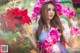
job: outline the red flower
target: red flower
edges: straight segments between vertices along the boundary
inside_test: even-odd
[[[22,24],[26,24],[24,23],[30,24],[31,23],[31,19],[30,18],[27,14],[28,13],[27,9],[22,12],[24,17],[22,19]]]
[[[17,25],[20,24],[22,24],[18,26],[21,26],[25,24],[25,23],[30,24],[31,22],[31,20],[29,16],[28,17],[28,13],[27,9],[23,10],[21,10],[18,8],[10,8],[12,9],[8,9],[5,13],[5,15],[4,20],[6,24],[7,22],[7,29],[10,30],[15,30]]]
[[[24,15],[22,16],[26,16],[28,13],[28,12],[27,9],[23,10],[22,14]]]
[[[7,28],[9,30],[13,30],[14,31],[16,27],[16,24],[19,24],[21,22],[19,20],[15,19],[11,22],[8,22],[7,25],[6,29]]]
[[[26,17],[22,19],[22,24],[26,24],[24,23],[30,24],[31,22],[30,18],[27,16]]]

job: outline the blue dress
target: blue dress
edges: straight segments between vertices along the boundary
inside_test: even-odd
[[[53,51],[49,53],[69,53],[67,49],[63,46],[61,42],[60,41],[58,42],[54,45]],[[50,32],[50,31],[47,32],[43,31],[42,32],[39,37],[39,40],[40,44],[45,42],[46,37],[47,37]],[[38,48],[40,49],[40,53],[48,53],[42,49],[45,47],[43,45],[43,48]],[[34,30],[37,30],[37,27],[35,27]]]

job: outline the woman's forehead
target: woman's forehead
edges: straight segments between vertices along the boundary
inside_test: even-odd
[[[48,8],[50,8],[54,9],[55,8],[53,4],[48,4]]]

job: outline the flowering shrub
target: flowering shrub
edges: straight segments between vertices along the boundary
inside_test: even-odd
[[[27,9],[23,10],[21,10],[18,8],[10,8],[12,9],[7,9],[6,13],[5,11],[4,22],[8,24],[6,24],[6,29],[8,30],[12,30],[13,31],[17,28],[23,27],[21,26],[24,25],[26,22],[26,24],[30,24],[31,22],[31,20],[29,16],[28,17],[28,13]]]

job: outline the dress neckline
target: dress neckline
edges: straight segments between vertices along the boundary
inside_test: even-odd
[[[54,28],[53,26],[50,30],[46,31],[42,30],[42,32],[49,32]]]
[[[46,33],[49,34],[50,32],[54,27],[52,28],[48,31],[46,31],[42,30],[42,33]]]

